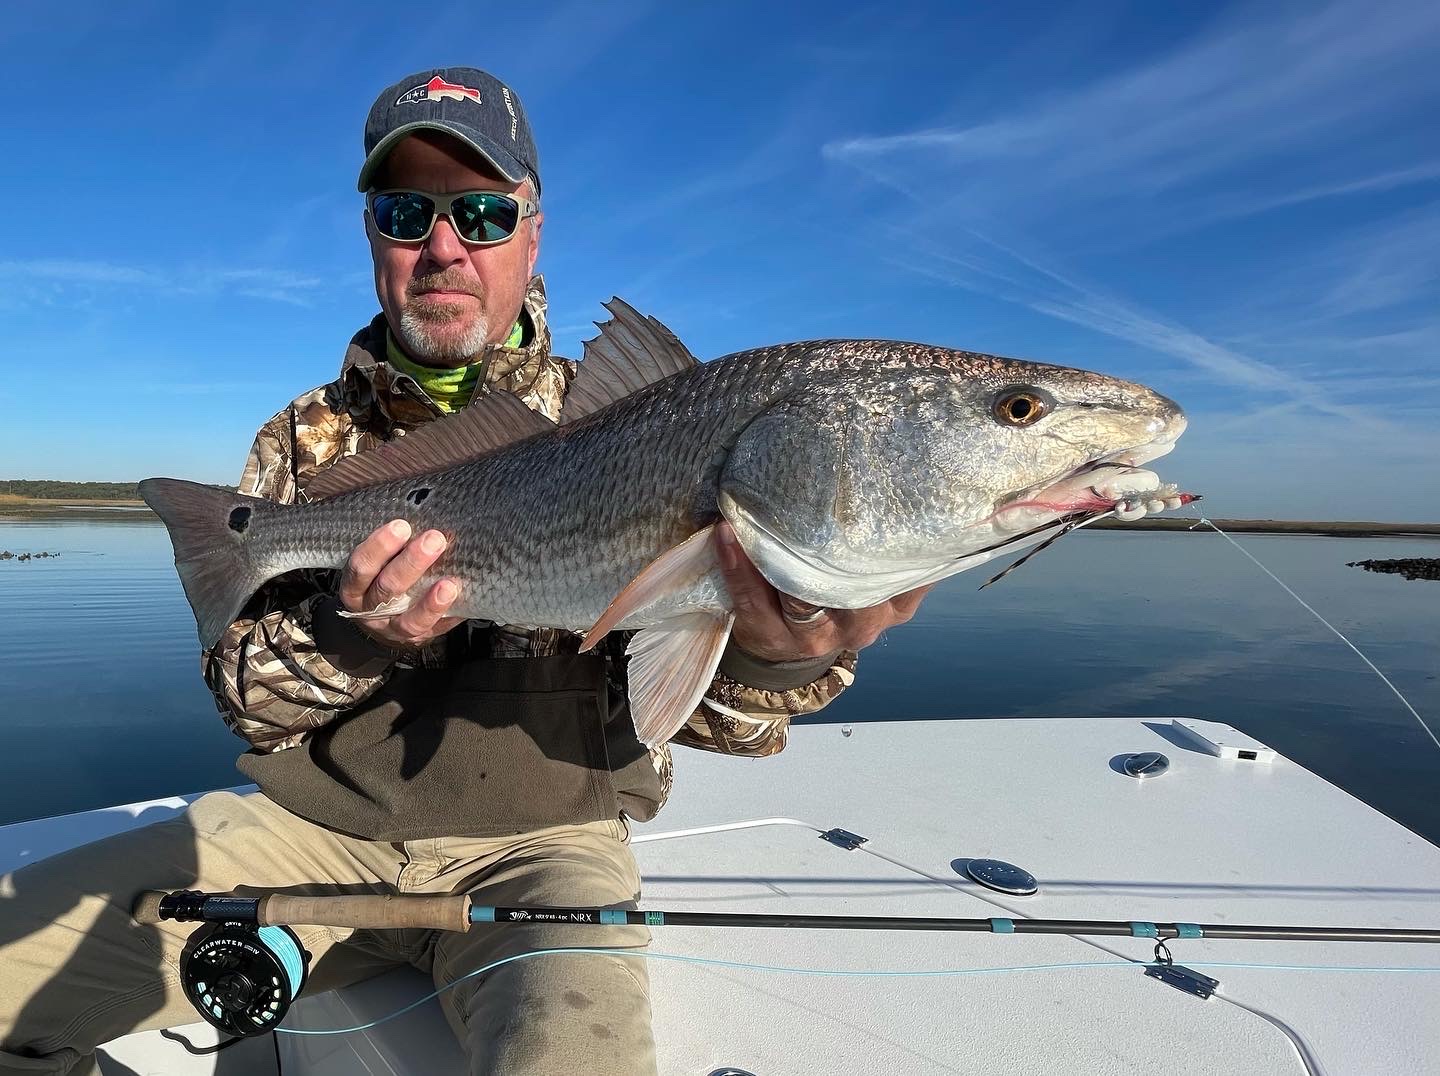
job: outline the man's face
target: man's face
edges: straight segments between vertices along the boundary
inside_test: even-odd
[[[457,235],[448,217],[440,216],[426,240],[416,243],[395,242],[379,234],[368,212],[365,217],[374,266],[377,295],[389,325],[410,357],[430,366],[455,367],[465,365],[488,344],[503,342],[512,331],[539,251],[541,216],[522,221],[509,241],[486,247],[467,246]],[[441,194],[487,189],[533,198],[528,180],[516,185],[492,172],[486,163],[461,143],[438,132],[425,132],[403,139],[391,150],[375,180],[376,189],[412,189]]]

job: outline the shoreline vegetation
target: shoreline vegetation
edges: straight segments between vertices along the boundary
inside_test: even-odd
[[[66,516],[81,514],[91,508],[97,514],[109,514],[118,509],[149,511],[136,494],[136,483],[68,482],[44,480],[0,480],[0,514],[39,515],[63,511]],[[1228,532],[1240,533],[1345,537],[1440,537],[1440,523],[1411,523],[1253,519],[1214,519],[1215,525]],[[1089,529],[1211,533],[1194,518],[1179,516],[1153,516],[1132,522],[1107,519],[1089,525]]]

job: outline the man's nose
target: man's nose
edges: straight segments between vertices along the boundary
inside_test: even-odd
[[[424,249],[425,258],[440,268],[444,268],[465,262],[468,258],[469,249],[460,240],[448,216],[440,215],[436,219],[430,235],[425,242]]]

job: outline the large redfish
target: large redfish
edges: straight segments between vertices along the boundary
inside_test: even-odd
[[[169,527],[179,572],[205,645],[213,645],[264,581],[295,568],[341,568],[355,547],[379,525],[396,517],[449,535],[449,548],[419,587],[447,574],[463,584],[451,614],[513,625],[588,630],[587,648],[612,629],[640,629],[628,646],[630,699],[638,734],[649,745],[669,739],[698,703],[726,644],[734,617],[709,533],[720,518],[730,521],[745,552],[774,587],[821,607],[863,608],[1048,537],[1083,515],[1117,509],[1130,515],[1178,505],[1184,497],[1139,466],[1169,451],[1187,423],[1177,404],[1145,387],[1091,372],[912,343],[833,339],[765,347],[699,363],[660,323],[615,300],[599,337],[589,343],[557,426],[505,392],[481,396],[460,412],[328,469],[307,487],[312,503],[285,506],[178,479],[147,479],[140,493]],[[406,594],[371,615],[394,615],[410,602]]]

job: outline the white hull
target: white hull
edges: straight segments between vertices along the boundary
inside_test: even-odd
[[[1282,756],[1271,763],[1215,758],[1171,739],[1163,719],[1044,718],[1027,720],[875,722],[799,727],[785,753],[751,761],[677,749],[675,795],[657,822],[634,833],[649,908],[720,911],[1428,927],[1440,925],[1440,850]],[[661,1073],[699,1076],[730,1066],[767,1076],[831,1073],[1229,1073],[1426,1074],[1440,1071],[1440,974],[1197,967],[1222,982],[1216,997],[1204,1002],[1124,966],[918,978],[815,977],[655,961],[650,968]],[[977,968],[1150,958],[1152,944],[1142,939],[664,927],[653,931],[655,952],[834,970]],[[464,1072],[461,1056],[434,1002],[375,1030],[339,1037],[279,1037],[285,1075]],[[1177,963],[1440,966],[1440,945],[1197,940],[1170,943]],[[175,799],[0,828],[1,870],[184,807]],[[402,969],[343,992],[300,999],[286,1025],[321,1029],[375,1019],[429,991],[428,977]],[[149,1033],[112,1043],[109,1053],[136,1072],[209,1073],[215,1065]],[[1034,873],[1041,889],[1031,897],[1001,896],[963,877],[951,864],[971,857],[1004,859]],[[1118,757],[1147,749],[1166,753],[1171,771],[1143,783],[1118,772]],[[859,850],[847,851],[816,836],[836,826],[869,838]],[[246,1061],[244,1072],[272,1073],[271,1045],[262,1040]],[[1231,735],[1226,725],[1193,722],[1214,735]],[[689,830],[768,819],[715,832]]]

